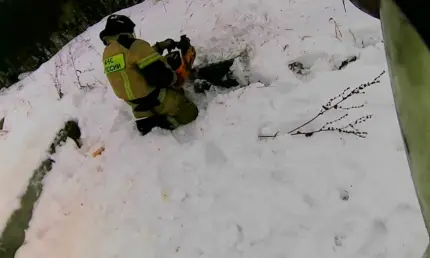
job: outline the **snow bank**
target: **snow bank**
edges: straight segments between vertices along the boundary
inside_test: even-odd
[[[249,56],[249,86],[231,92],[211,93],[198,96],[202,111],[196,122],[172,133],[157,129],[145,137],[139,136],[127,106],[114,96],[103,75],[100,58],[103,47],[97,38],[104,21],[91,28],[64,48],[57,56],[22,81],[21,86],[4,92],[0,97],[1,112],[5,115],[8,133],[0,137],[1,170],[0,175],[0,222],[4,223],[18,204],[18,198],[53,137],[68,117],[76,117],[81,125],[84,147],[79,149],[70,141],[53,157],[56,163],[45,181],[45,188],[36,208],[26,236],[26,244],[18,251],[17,258],[96,257],[311,257],[418,257],[425,248],[427,237],[410,177],[397,123],[388,77],[384,75],[380,83],[369,88],[366,94],[355,96],[348,105],[366,104],[364,108],[351,111],[351,119],[370,113],[374,117],[360,127],[369,133],[366,139],[329,132],[319,133],[309,138],[287,135],[288,131],[313,117],[326,101],[345,89],[372,80],[386,68],[379,24],[349,5],[345,14],[341,1],[284,0],[164,1],[148,1],[120,12],[131,16],[137,24],[136,34],[153,43],[166,37],[177,38],[185,32],[198,50],[197,65],[235,55],[247,48]],[[308,72],[305,76],[294,74],[287,65],[297,60],[306,65]],[[340,111],[328,114],[306,128],[315,129],[344,113]],[[335,68],[350,55],[359,59],[338,72]],[[60,101],[54,84],[57,77],[65,97]],[[90,153],[102,145],[106,148],[100,157],[93,158]],[[259,139],[257,135],[278,133],[276,138]],[[71,55],[80,74],[78,79],[71,63]],[[342,33],[336,38],[334,20]]]

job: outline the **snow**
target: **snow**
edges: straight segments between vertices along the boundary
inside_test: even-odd
[[[143,138],[137,133],[128,106],[115,97],[104,76],[100,57],[103,47],[97,36],[105,19],[79,36],[42,67],[0,95],[0,117],[6,116],[5,133],[0,136],[0,231],[15,208],[33,171],[46,156],[49,144],[68,118],[78,118],[84,145],[81,150],[70,140],[52,157],[56,162],[44,182],[44,190],[35,208],[24,245],[18,251],[16,258],[45,258],[222,257],[420,257],[428,240],[410,176],[397,122],[388,76],[384,74],[380,83],[369,87],[365,94],[352,97],[345,106],[366,104],[363,108],[349,111],[342,125],[369,113],[374,117],[359,127],[369,133],[365,139],[333,132],[320,132],[309,138],[289,135],[288,131],[311,119],[328,100],[345,89],[370,81],[387,68],[379,23],[348,4],[346,14],[339,0],[316,1],[308,0],[284,1],[241,0],[217,1],[201,0],[175,1],[163,0],[145,2],[119,12],[130,16],[137,24],[136,34],[152,43],[167,38],[176,38],[185,33],[190,37],[198,52],[197,65],[230,57],[248,50],[249,62],[235,62],[234,70],[249,86],[231,91],[216,90],[203,95],[192,95],[202,109],[197,121],[172,133],[157,129]],[[316,129],[347,112],[338,110],[326,114],[308,126],[308,130]],[[295,75],[287,66],[294,61],[301,61],[308,71],[306,75]],[[359,59],[338,72],[341,61],[355,55]],[[61,102],[54,86],[56,74],[64,96]],[[90,154],[102,146],[106,150],[96,158]],[[71,55],[80,74],[78,80],[71,63]],[[336,38],[334,22],[334,18],[342,34]]]

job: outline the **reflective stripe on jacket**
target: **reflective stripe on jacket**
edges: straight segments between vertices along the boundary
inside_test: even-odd
[[[129,49],[125,48],[121,44],[114,40],[110,41],[110,44],[105,49],[103,55],[104,71],[117,97],[126,101],[134,100],[145,97],[155,88],[149,85],[148,85],[145,79],[142,75],[139,70],[144,68],[149,65],[158,60],[164,60],[161,55],[157,52],[144,40],[136,39],[130,47]]]

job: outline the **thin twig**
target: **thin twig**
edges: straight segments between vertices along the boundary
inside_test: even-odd
[[[83,87],[81,83],[79,73],[78,75],[78,70],[76,68],[75,64],[75,60],[71,50],[71,44],[69,48],[69,53],[71,64],[77,80],[77,81],[78,84],[81,90]]]
[[[306,38],[310,38],[313,36],[304,35],[306,36],[298,37],[302,40],[300,41],[304,41]]]
[[[348,114],[344,114],[346,115],[339,117],[339,118],[325,124],[319,129],[314,131],[304,132],[298,131],[290,135],[305,135],[306,137],[310,137],[316,133],[321,132],[336,132],[348,134],[352,134],[358,137],[362,138],[366,138],[366,137],[368,133],[363,131],[358,130],[358,129],[354,127],[359,124],[363,123],[369,119],[372,118],[372,115],[366,115],[359,118],[342,127],[337,127],[329,126],[332,124],[338,122],[342,120],[346,117],[348,116]],[[346,128],[349,128],[350,126],[351,130]]]
[[[188,14],[190,8],[194,1],[195,0],[190,1],[190,2],[187,7],[185,14]]]
[[[292,134],[295,131],[309,124],[314,121],[320,116],[324,113],[323,108],[317,115],[305,123],[292,130],[288,132],[288,134]]]
[[[333,22],[335,26],[335,36],[337,39],[341,41],[341,39],[343,36],[339,28],[339,26],[335,19],[331,17],[329,20],[329,22],[332,21],[333,21]],[[339,37],[338,35],[340,35],[340,39]]]
[[[62,65],[61,58],[57,58],[57,59],[55,62],[55,72],[53,76],[52,72],[50,75],[52,80],[54,84],[54,86],[58,95],[60,100],[62,99],[64,95],[61,88],[61,84],[59,78],[59,70],[62,69]],[[58,63],[59,62],[61,63]]]
[[[329,128],[330,126],[331,125],[340,121],[344,119],[349,115],[347,114],[344,115],[334,120],[328,122],[324,124],[321,128]]]
[[[362,105],[352,106],[347,107],[339,106],[335,107],[335,109],[347,110],[356,109],[364,107],[364,104],[360,104]]]
[[[164,1],[165,0],[161,0],[163,4],[165,11],[167,14],[167,9],[165,4]]]
[[[357,44],[357,40],[355,35],[350,28],[349,31],[353,38],[355,44]]]
[[[246,87],[243,87],[243,89],[241,93],[239,94],[237,98],[240,99],[244,93],[246,89]]]
[[[346,89],[340,94],[333,98],[328,101],[326,105],[324,105],[317,115],[316,115],[311,119],[303,124],[288,132],[289,135],[314,121],[326,112],[332,109],[337,109],[340,105],[342,103],[354,94],[358,94],[367,87],[376,83],[380,83],[379,79],[385,74],[385,69],[381,74],[374,78],[373,81],[366,83],[362,84],[358,86],[352,90],[347,94],[347,93],[350,89],[350,86]],[[342,98],[333,105],[332,102],[340,98]]]
[[[278,136],[280,132],[278,130],[275,134],[271,135],[258,135],[259,140],[260,139],[271,138],[276,138]]]
[[[355,56],[348,58],[349,59],[343,61],[339,67],[336,69],[341,70],[351,63],[357,61],[358,57],[357,59],[357,56]]]
[[[106,87],[106,84],[102,82],[94,76],[93,77],[96,81],[97,82],[102,86]]]
[[[366,132],[361,132],[353,130],[336,129],[328,128],[323,128],[325,129],[320,129],[316,131],[310,132],[302,132],[298,131],[290,135],[305,135],[306,137],[310,137],[316,133],[321,132],[329,132],[336,131],[340,133],[351,134],[361,138],[366,138],[366,137],[368,133]]]

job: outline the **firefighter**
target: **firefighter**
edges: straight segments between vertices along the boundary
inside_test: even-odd
[[[107,20],[105,28],[100,34],[100,38],[106,47],[103,54],[104,71],[116,96],[130,105],[136,120],[137,129],[144,135],[148,133],[155,127],[171,130],[194,121],[198,115],[198,107],[186,97],[183,89],[177,87],[177,81],[184,81],[184,77],[180,79],[162,55],[164,50],[170,50],[178,47],[178,43],[171,39],[159,42],[152,46],[146,41],[135,38],[134,32],[135,24],[127,16],[119,15],[110,15]]]
[[[428,231],[430,232],[430,101],[430,36],[428,12],[428,1],[378,0],[351,0],[352,3],[365,12],[381,21],[385,47],[393,94],[400,126],[412,177],[424,220]],[[430,258],[430,248],[428,247],[423,257]]]

